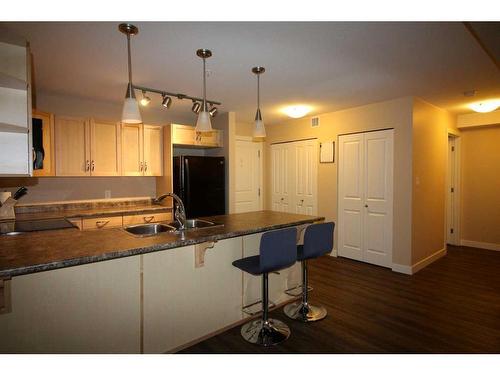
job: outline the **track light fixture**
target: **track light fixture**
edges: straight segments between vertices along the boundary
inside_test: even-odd
[[[203,92],[204,92],[203,98],[195,97],[180,93],[174,93],[153,88],[135,85],[132,82],[132,64],[131,59],[130,36],[137,35],[139,31],[137,27],[131,24],[125,23],[119,25],[119,31],[126,35],[127,39],[128,65],[128,81],[122,114],[122,123],[142,123],[142,120],[137,99],[134,90],[141,90],[143,95],[140,101],[142,106],[146,106],[150,104],[151,98],[145,94],[148,92],[162,95],[162,106],[169,109],[172,103],[172,98],[175,97],[180,100],[188,99],[193,101],[192,111],[199,114],[197,124],[197,131],[211,131],[210,116],[214,116],[218,112],[214,105],[221,105],[221,103],[213,100],[206,99],[206,78],[205,59],[211,56],[211,51],[204,49],[197,50],[197,55],[203,59],[204,78],[203,82],[204,86]],[[210,104],[210,110],[207,109]]]
[[[193,101],[192,110],[195,114],[198,114],[200,112],[201,108],[201,104],[199,102]]]
[[[143,90],[142,93],[142,97],[140,101],[140,103],[142,106],[146,106],[150,104],[151,100],[146,94],[145,90]]]
[[[162,94],[162,106],[168,109],[171,105],[172,104],[172,100],[171,97],[167,96],[166,94]]]
[[[212,106],[209,111],[209,113],[211,117],[215,117],[217,115],[218,111],[218,109],[214,106]]]

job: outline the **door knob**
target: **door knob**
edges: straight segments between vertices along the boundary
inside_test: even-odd
[[[368,205],[366,204],[363,206],[366,208],[368,208]]]

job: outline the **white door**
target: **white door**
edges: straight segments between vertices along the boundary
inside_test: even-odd
[[[318,149],[316,140],[307,140],[290,143],[293,147],[293,155],[295,159],[294,168],[294,194],[293,198],[294,206],[294,213],[313,215],[317,213],[317,185],[317,163]]]
[[[317,172],[318,152],[317,139],[312,140],[298,141],[271,145],[272,175],[272,210],[284,212],[289,212],[312,215],[317,215]]]
[[[236,140],[236,159],[235,198],[235,212],[238,213],[262,210],[261,199],[261,183],[262,163],[261,165],[262,146],[262,142],[253,142],[251,138],[247,139],[241,138]]]
[[[339,190],[339,255],[366,262],[387,267],[392,267],[392,239],[393,171],[393,130],[379,131],[348,135],[339,137],[339,170],[338,174]]]

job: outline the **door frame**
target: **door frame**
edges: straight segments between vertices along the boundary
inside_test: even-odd
[[[263,210],[263,198],[264,194],[263,185],[263,142],[255,142],[252,137],[248,136],[236,136],[235,138],[236,142],[239,141],[249,142],[255,145],[258,145],[259,157],[258,167],[260,172],[258,173],[259,179],[258,183],[260,191],[259,198],[259,210]],[[235,144],[235,154],[237,148]],[[233,202],[233,208],[234,206],[236,202]],[[233,199],[235,199],[234,194],[233,195]],[[236,175],[235,180],[236,182]]]
[[[460,226],[460,211],[461,207],[460,203],[461,197],[461,170],[460,166],[461,154],[461,137],[455,133],[447,132],[447,156],[446,181],[445,200],[446,204],[445,213],[446,220],[445,231],[445,245],[448,244],[459,246],[460,244],[461,235]],[[454,162],[452,167],[450,164],[452,157]],[[450,152],[450,147],[454,147],[454,151]],[[450,191],[453,187],[453,193]]]

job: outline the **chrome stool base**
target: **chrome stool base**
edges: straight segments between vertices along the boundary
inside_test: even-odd
[[[284,307],[284,312],[289,318],[297,320],[304,322],[310,322],[317,321],[323,319],[327,316],[327,311],[325,307],[321,306],[317,306],[309,304],[305,304],[301,301],[297,301],[289,304]]]
[[[268,319],[267,321],[259,320],[253,320],[243,325],[241,329],[241,335],[248,342],[266,347],[278,344],[286,340],[290,335],[290,328],[284,323],[275,319]]]

